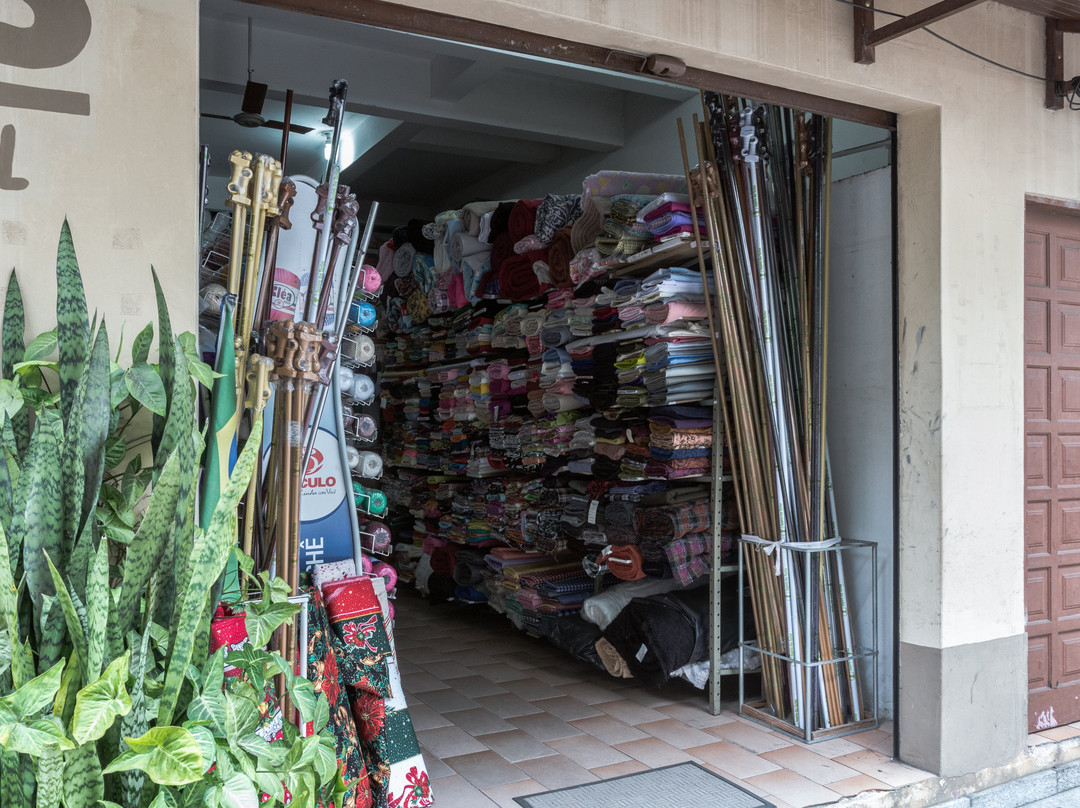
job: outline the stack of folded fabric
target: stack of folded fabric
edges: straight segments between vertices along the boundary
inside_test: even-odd
[[[655,407],[649,414],[649,445],[650,459],[646,468],[647,476],[655,478],[675,479],[706,474],[711,471],[712,437],[712,413],[708,408],[687,406]]]

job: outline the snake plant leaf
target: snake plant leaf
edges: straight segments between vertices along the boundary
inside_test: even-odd
[[[131,674],[135,680],[131,695],[132,707],[122,720],[121,725],[123,737],[139,737],[149,730],[145,689],[145,677],[150,665],[150,645],[151,627],[149,623],[142,633],[141,641],[136,647],[136,652],[131,661]],[[119,773],[120,797],[125,808],[142,808],[142,795],[146,780],[145,773],[140,770],[133,769]],[[127,745],[121,740],[121,751],[128,751]]]
[[[201,541],[193,549],[189,563],[190,576],[185,590],[168,662],[164,689],[159,707],[158,725],[170,724],[177,705],[187,666],[191,661],[211,589],[223,570],[230,550],[236,540],[236,509],[260,454],[262,427],[261,413],[254,422],[247,443],[234,468],[233,473],[220,497],[207,530]]]
[[[107,628],[110,616],[110,599],[108,587],[108,544],[103,540],[92,558],[86,586],[88,637],[88,675],[93,678],[99,675],[105,659]]]
[[[40,637],[37,649],[38,657],[38,670],[44,671],[58,662],[61,658],[63,642],[66,636],[66,618],[56,596],[44,595],[42,601],[42,608],[39,626]]]
[[[94,553],[95,536],[94,529],[96,521],[85,523],[81,532],[72,549],[68,560],[67,575],[66,580],[72,592],[81,597],[86,594],[87,576]]]
[[[58,692],[54,701],[52,711],[53,715],[60,719],[63,726],[69,726],[74,713],[75,704],[81,680],[77,662],[73,652],[65,667]]]
[[[62,751],[58,748],[49,748],[45,754],[35,759],[35,772],[37,781],[36,808],[53,808],[59,804],[62,796],[62,780],[64,763]]]
[[[69,419],[79,379],[82,375],[90,339],[89,322],[83,284],[76,256],[69,224],[66,219],[62,226],[57,256],[57,331],[59,358],[58,374],[60,378],[61,411],[66,423]]]
[[[6,532],[0,523],[0,626],[6,626],[12,637],[17,636],[18,632],[17,607],[17,591],[11,566]]]
[[[95,744],[88,743],[78,746],[64,754],[64,808],[95,808],[104,795],[104,784],[98,752]]]
[[[13,653],[11,662],[12,680],[14,686],[18,687],[33,678],[35,674],[32,645],[29,639],[22,643],[14,642],[12,648]]]
[[[32,808],[35,783],[31,759],[26,756],[0,750],[0,791],[4,796],[4,805],[13,808]]]
[[[59,556],[62,545],[63,517],[62,480],[59,444],[52,429],[39,420],[30,442],[16,494],[16,509],[13,518],[12,533],[22,546],[23,564],[28,590],[35,607],[35,616],[39,615],[42,594],[53,594],[54,590],[44,556],[46,552]]]
[[[12,650],[12,633],[6,627],[0,630],[0,682],[4,682],[3,678],[11,666]],[[0,685],[1,688],[5,685]]]
[[[159,352],[159,373],[164,386],[167,391],[173,391],[175,387],[175,380],[177,373],[174,354],[165,349],[166,345],[174,343],[174,338],[168,306],[156,271],[151,265],[151,272],[154,282],[158,316]],[[165,426],[164,420],[155,417],[153,427],[151,445],[151,451],[156,458],[160,457],[162,439]]]
[[[138,738],[124,738],[131,750],[121,754],[106,767],[104,774],[135,769],[143,770],[156,784],[178,786],[199,781],[202,777],[202,752],[197,740],[187,729],[174,726],[157,726]]]
[[[80,528],[92,517],[105,468],[105,446],[108,438],[111,412],[110,391],[109,347],[107,330],[103,321],[97,333],[91,354],[81,398],[80,426],[79,433],[81,454],[85,470],[85,480],[81,505]]]
[[[131,366],[125,373],[124,381],[130,395],[143,406],[158,415],[162,416],[166,414],[167,399],[165,387],[157,371],[145,362],[140,364]]]
[[[136,337],[132,345],[132,365],[144,364],[148,361],[150,348],[153,342],[154,328],[152,323],[148,323]]]
[[[136,616],[138,599],[154,572],[162,563],[162,557],[169,540],[169,535],[174,527],[180,476],[180,456],[175,452],[169,459],[153,490],[147,509],[136,533],[127,548],[121,595],[117,616],[125,633]]]
[[[124,716],[132,709],[132,701],[126,687],[130,657],[130,652],[117,658],[108,666],[103,674],[78,692],[71,724],[71,737],[79,745],[100,739],[117,718]]]
[[[10,531],[14,505],[14,489],[15,481],[12,477],[12,470],[9,461],[13,456],[6,446],[0,445],[0,526]],[[10,428],[10,419],[0,419],[0,427]]]
[[[5,379],[12,379],[14,365],[25,360],[25,315],[20,286],[14,268],[10,274],[4,309],[2,332],[0,336],[0,374]],[[30,431],[29,413],[24,411],[14,416],[12,424],[16,441],[17,450],[20,455],[25,452],[29,441]]]
[[[88,672],[88,652],[85,623],[85,618],[80,616],[70,592],[63,579],[50,558],[46,553],[47,564],[55,588],[57,600],[60,604],[69,635],[72,641],[76,658],[84,681],[89,680]]]
[[[156,459],[160,463],[166,456],[161,453],[176,451],[180,459],[180,475],[174,527],[169,531],[154,591],[157,599],[153,606],[153,614],[162,623],[171,624],[176,601],[177,577],[173,572],[179,568],[181,548],[190,544],[191,530],[187,525],[189,510],[195,499],[195,483],[198,457],[191,436],[191,426],[195,420],[195,389],[186,373],[187,361],[177,340],[174,346],[176,368],[167,419]]]

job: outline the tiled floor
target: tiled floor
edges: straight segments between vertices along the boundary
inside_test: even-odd
[[[437,808],[518,808],[513,797],[608,778],[685,761],[695,761],[783,808],[827,803],[868,790],[894,788],[926,779],[930,774],[892,760],[891,726],[809,746],[736,716],[734,700],[720,716],[709,715],[705,693],[677,681],[658,693],[636,685],[633,680],[619,680],[574,659],[546,642],[518,632],[505,618],[484,607],[431,606],[405,592],[396,603],[395,634],[403,685],[428,767]]]

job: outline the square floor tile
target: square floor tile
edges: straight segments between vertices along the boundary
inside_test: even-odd
[[[747,783],[752,784],[777,797],[796,808],[812,805],[835,802],[839,799],[839,794],[824,786],[813,782],[791,771],[781,770],[748,778]]]
[[[439,808],[497,808],[499,806],[459,774],[442,778],[432,783],[431,789],[433,800],[433,805]]]
[[[649,767],[639,761],[631,759],[623,763],[619,763],[607,766],[598,767],[590,770],[591,772],[602,780],[614,778],[649,770]]]
[[[532,704],[545,712],[552,714],[566,721],[572,721],[585,718],[602,716],[603,713],[570,696],[538,700],[533,700]]]
[[[445,681],[453,678],[473,675],[473,672],[467,667],[451,657],[445,661],[428,663],[424,663],[418,667],[435,678],[441,681]]]
[[[457,773],[444,763],[436,754],[422,746],[420,748],[430,780],[434,780],[442,777],[455,775]]]
[[[440,714],[457,710],[473,709],[481,706],[470,698],[452,689],[442,689],[416,693],[416,697]]]
[[[502,661],[496,661],[488,664],[470,664],[469,667],[472,673],[480,675],[496,683],[531,678],[531,674]]]
[[[678,702],[656,707],[657,711],[676,719],[689,726],[700,729],[734,722],[734,718],[726,713],[714,716],[706,709],[694,703]]]
[[[567,683],[555,686],[556,689],[586,704],[592,705],[603,702],[607,702],[621,698],[611,688],[605,687],[603,683],[597,683],[589,681]]]
[[[423,670],[419,672],[408,674],[403,674],[401,678],[402,686],[411,693],[416,694],[423,692],[433,691],[446,689],[448,686],[443,680]]]
[[[833,782],[858,776],[859,772],[831,759],[804,748],[790,746],[785,748],[764,753],[761,757],[819,784],[828,785]]]
[[[566,695],[547,684],[529,676],[530,678],[508,681],[501,683],[502,688],[530,702],[563,696]]]
[[[554,716],[546,713],[536,713],[538,714],[519,716],[508,719],[510,723],[523,730],[542,742],[582,734],[581,730]]]
[[[1080,727],[1073,725],[1064,725],[1040,731],[1042,736],[1056,742],[1061,741],[1080,736]]]
[[[488,696],[482,696],[475,699],[476,703],[502,718],[509,718],[523,715],[536,714],[543,711],[516,695],[509,693],[504,693]]]
[[[746,779],[753,776],[778,770],[780,766],[762,758],[732,743],[724,741],[720,741],[700,747],[693,747],[685,751],[704,762],[710,763],[740,779]]]
[[[597,768],[631,761],[631,757],[588,734],[584,734],[567,738],[547,741],[545,745],[574,761],[583,767],[592,770]]]
[[[608,715],[603,715],[598,717],[578,720],[571,722],[572,726],[576,727],[603,742],[612,745],[631,741],[644,739],[648,737],[645,733]]]
[[[557,754],[549,756],[523,761],[517,765],[536,781],[541,783],[548,789],[554,789],[598,781],[598,777],[562,755]]]
[[[673,717],[662,720],[635,725],[636,728],[681,749],[685,749],[690,747],[706,745],[715,741],[715,737],[699,729],[687,726]]]
[[[615,701],[599,703],[593,706],[597,709],[629,725],[659,721],[671,718],[665,714],[628,699],[620,699]]]
[[[669,705],[674,703],[678,703],[678,699],[670,694],[663,691],[659,692],[644,689],[643,687],[638,686],[627,688],[619,694],[621,698],[626,698],[646,707],[653,708]]]
[[[692,760],[691,754],[653,737],[648,737],[643,739],[615,745],[615,749],[640,761],[651,768],[655,768]]]
[[[515,797],[541,793],[549,790],[534,780],[528,779],[517,782],[483,789],[483,793],[503,808],[520,808],[519,804],[514,801]]]
[[[860,774],[860,775],[840,781],[833,782],[828,784],[828,788],[844,796],[854,796],[865,791],[876,790],[891,790],[889,786],[885,783],[869,776]]]
[[[409,713],[415,730],[433,729],[439,727],[449,726],[453,723],[447,719],[417,698],[409,699]]]
[[[446,682],[446,686],[471,698],[482,696],[495,695],[508,692],[504,687],[470,671],[468,675],[450,679]]]
[[[419,731],[416,733],[419,743],[440,759],[475,752],[484,751],[486,746],[458,727],[451,726]]]
[[[507,760],[514,763],[528,759],[552,755],[552,748],[538,740],[523,730],[515,728],[506,731],[487,734],[477,737],[481,742]]]
[[[484,751],[444,758],[443,762],[475,786],[481,789],[529,779],[527,775],[516,766],[492,751],[485,749]]]
[[[871,750],[864,751],[841,756],[835,759],[835,761],[886,783],[893,788],[897,788],[927,779],[934,775],[892,760],[887,756]]]
[[[581,681],[581,677],[572,670],[564,666],[555,665],[548,667],[540,667],[530,670],[530,676],[549,685],[557,686],[565,684],[569,684]]]
[[[799,748],[806,749],[829,758],[835,758],[843,755],[861,751],[863,747],[842,737],[807,744],[792,737],[791,741],[792,745]],[[891,741],[888,752],[877,749],[891,758]],[[781,733],[775,733],[783,737]]]
[[[753,753],[758,754],[784,748],[792,745],[793,740],[787,736],[751,726],[741,721],[732,721],[721,725],[705,728],[706,732],[716,737],[733,743]]]
[[[444,652],[431,648],[422,641],[421,644],[414,648],[403,648],[402,652],[407,659],[411,662],[418,665],[423,665],[430,663],[449,661],[449,657]]]
[[[515,727],[493,713],[480,707],[443,713],[442,716],[456,726],[475,736],[511,730]]]

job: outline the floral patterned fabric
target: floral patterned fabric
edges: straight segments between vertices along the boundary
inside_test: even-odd
[[[325,694],[330,706],[330,728],[334,736],[339,768],[344,779],[350,784],[339,808],[371,808],[375,805],[348,694],[338,664],[335,648],[339,643],[330,626],[318,587],[313,587],[308,590],[309,597],[308,608],[309,640],[308,645],[308,677],[313,683],[316,691]]]
[[[389,612],[383,578],[360,577],[329,583],[322,589],[328,617],[344,651],[343,656],[353,666],[345,676],[357,730],[367,765],[374,804],[405,808],[425,808],[433,804],[429,780],[402,690],[387,616]]]

